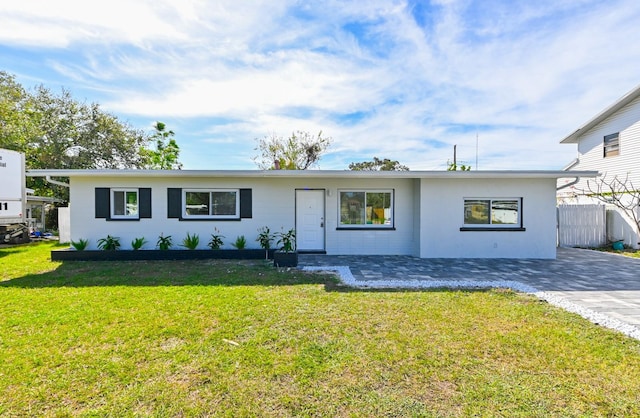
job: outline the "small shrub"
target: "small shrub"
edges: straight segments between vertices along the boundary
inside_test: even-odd
[[[270,229],[266,226],[258,229],[259,234],[256,240],[260,243],[261,248],[265,249],[265,259],[268,259],[268,251],[271,247],[271,242],[274,238],[274,234],[271,234]]]
[[[185,247],[190,250],[194,250],[198,247],[199,243],[199,236],[196,234],[191,235],[187,232],[187,236],[183,239],[182,244],[183,247]]]
[[[159,237],[156,246],[161,250],[168,250],[172,247],[173,243],[172,238],[169,234],[169,236],[163,236],[163,234],[162,233]]]
[[[114,251],[119,249],[120,247],[120,243],[119,238],[110,236],[111,235],[107,235],[107,236],[108,237],[99,239],[97,243],[98,244],[98,248],[105,251]]]
[[[283,231],[277,234],[278,238],[277,242],[280,247],[281,251],[288,253],[294,251],[296,247],[296,243],[295,242],[296,238],[294,229],[291,229],[285,232]]]
[[[147,242],[144,237],[139,237],[141,238],[135,238],[131,243],[132,249],[134,250],[138,250],[142,248]]]
[[[74,249],[78,251],[82,251],[85,250],[88,245],[89,241],[88,239],[80,239],[77,241],[71,241],[71,244]]]
[[[236,248],[236,249],[241,250],[245,249],[246,247],[247,242],[245,236],[243,235],[241,235],[237,237],[235,242],[231,244]]]
[[[211,238],[208,243],[207,245],[213,250],[218,250],[222,247],[223,243],[223,242],[222,238],[226,238],[224,236],[220,235],[220,231],[216,228],[214,228],[214,234],[211,234]]]
[[[266,226],[259,229],[258,230],[259,234],[256,240],[260,243],[261,248],[265,249],[266,250],[270,249],[271,241],[272,241],[274,236],[270,233],[270,229]]]

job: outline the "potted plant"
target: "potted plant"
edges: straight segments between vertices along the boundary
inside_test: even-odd
[[[183,240],[182,242],[182,246],[190,250],[194,250],[198,248],[199,242],[199,236],[196,234],[190,235],[188,232],[187,235]]]
[[[120,243],[119,238],[110,236],[111,235],[107,235],[107,236],[108,237],[99,239],[97,243],[100,250],[109,251],[114,251],[119,249],[120,247]]]
[[[266,226],[258,229],[259,234],[256,240],[260,243],[261,248],[265,250],[265,259],[269,259],[269,250],[271,247],[271,242],[275,236],[270,233],[270,229]]]
[[[132,250],[136,251],[141,249],[147,242],[145,238],[143,237],[138,237],[140,238],[136,238],[131,242]]]
[[[274,253],[274,266],[279,267],[296,267],[298,263],[298,254],[296,250],[296,237],[294,229],[287,230],[276,234],[278,239],[277,243],[280,247],[280,249]]]
[[[244,250],[246,247],[247,242],[245,236],[243,235],[241,235],[237,237],[236,240],[232,245],[234,247],[238,250]]]
[[[214,234],[211,234],[211,238],[208,243],[207,245],[213,250],[218,250],[222,247],[223,243],[223,242],[222,238],[226,238],[224,236],[220,235],[220,231],[216,228],[214,228]]]
[[[159,237],[156,245],[159,250],[163,250],[164,251],[168,250],[172,247],[173,243],[171,235],[165,236],[162,233]]]
[[[71,244],[74,249],[78,251],[84,251],[88,245],[89,241],[89,240],[80,238],[78,241],[71,241]]]

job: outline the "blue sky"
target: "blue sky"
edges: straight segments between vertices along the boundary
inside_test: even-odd
[[[458,160],[481,169],[560,169],[576,156],[575,146],[558,144],[564,137],[640,83],[640,3],[636,0],[580,1],[547,0],[419,1],[295,1],[113,0],[107,1],[22,0],[1,2],[0,9],[0,69],[13,74],[27,88],[41,83],[57,92],[64,86],[79,100],[100,103],[103,109],[141,129],[149,130],[157,119],[175,131],[185,169],[254,169],[255,139],[274,133],[285,137],[295,130],[322,131],[333,138],[333,145],[318,166],[323,169],[346,169],[349,163],[378,157],[398,160],[413,170],[442,170],[453,156],[453,145],[457,144]]]

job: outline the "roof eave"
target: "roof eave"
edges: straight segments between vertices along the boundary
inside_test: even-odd
[[[352,178],[405,178],[412,179],[431,178],[448,179],[467,178],[471,179],[496,178],[557,178],[568,177],[567,172],[560,170],[519,170],[473,171],[362,171],[336,170],[270,170],[266,171],[252,170],[55,170],[57,169],[43,170],[27,170],[27,177],[42,177],[46,176],[61,177],[147,177],[155,178],[160,177],[168,178],[223,177],[248,178]],[[599,174],[595,171],[576,171],[570,173],[571,177],[578,175],[586,177],[595,177]]]
[[[639,85],[633,89],[607,108],[586,123],[571,134],[567,136],[560,141],[561,144],[574,143],[578,143],[578,138],[596,126],[619,110],[626,106],[640,96],[640,85]]]

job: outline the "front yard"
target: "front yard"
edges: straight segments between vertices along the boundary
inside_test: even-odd
[[[585,416],[640,416],[640,343],[530,297],[509,291],[434,291],[430,292],[354,291],[338,285],[329,275],[307,274],[296,271],[278,271],[261,261],[228,261],[50,262],[51,243],[0,249],[0,416],[365,416]]]

